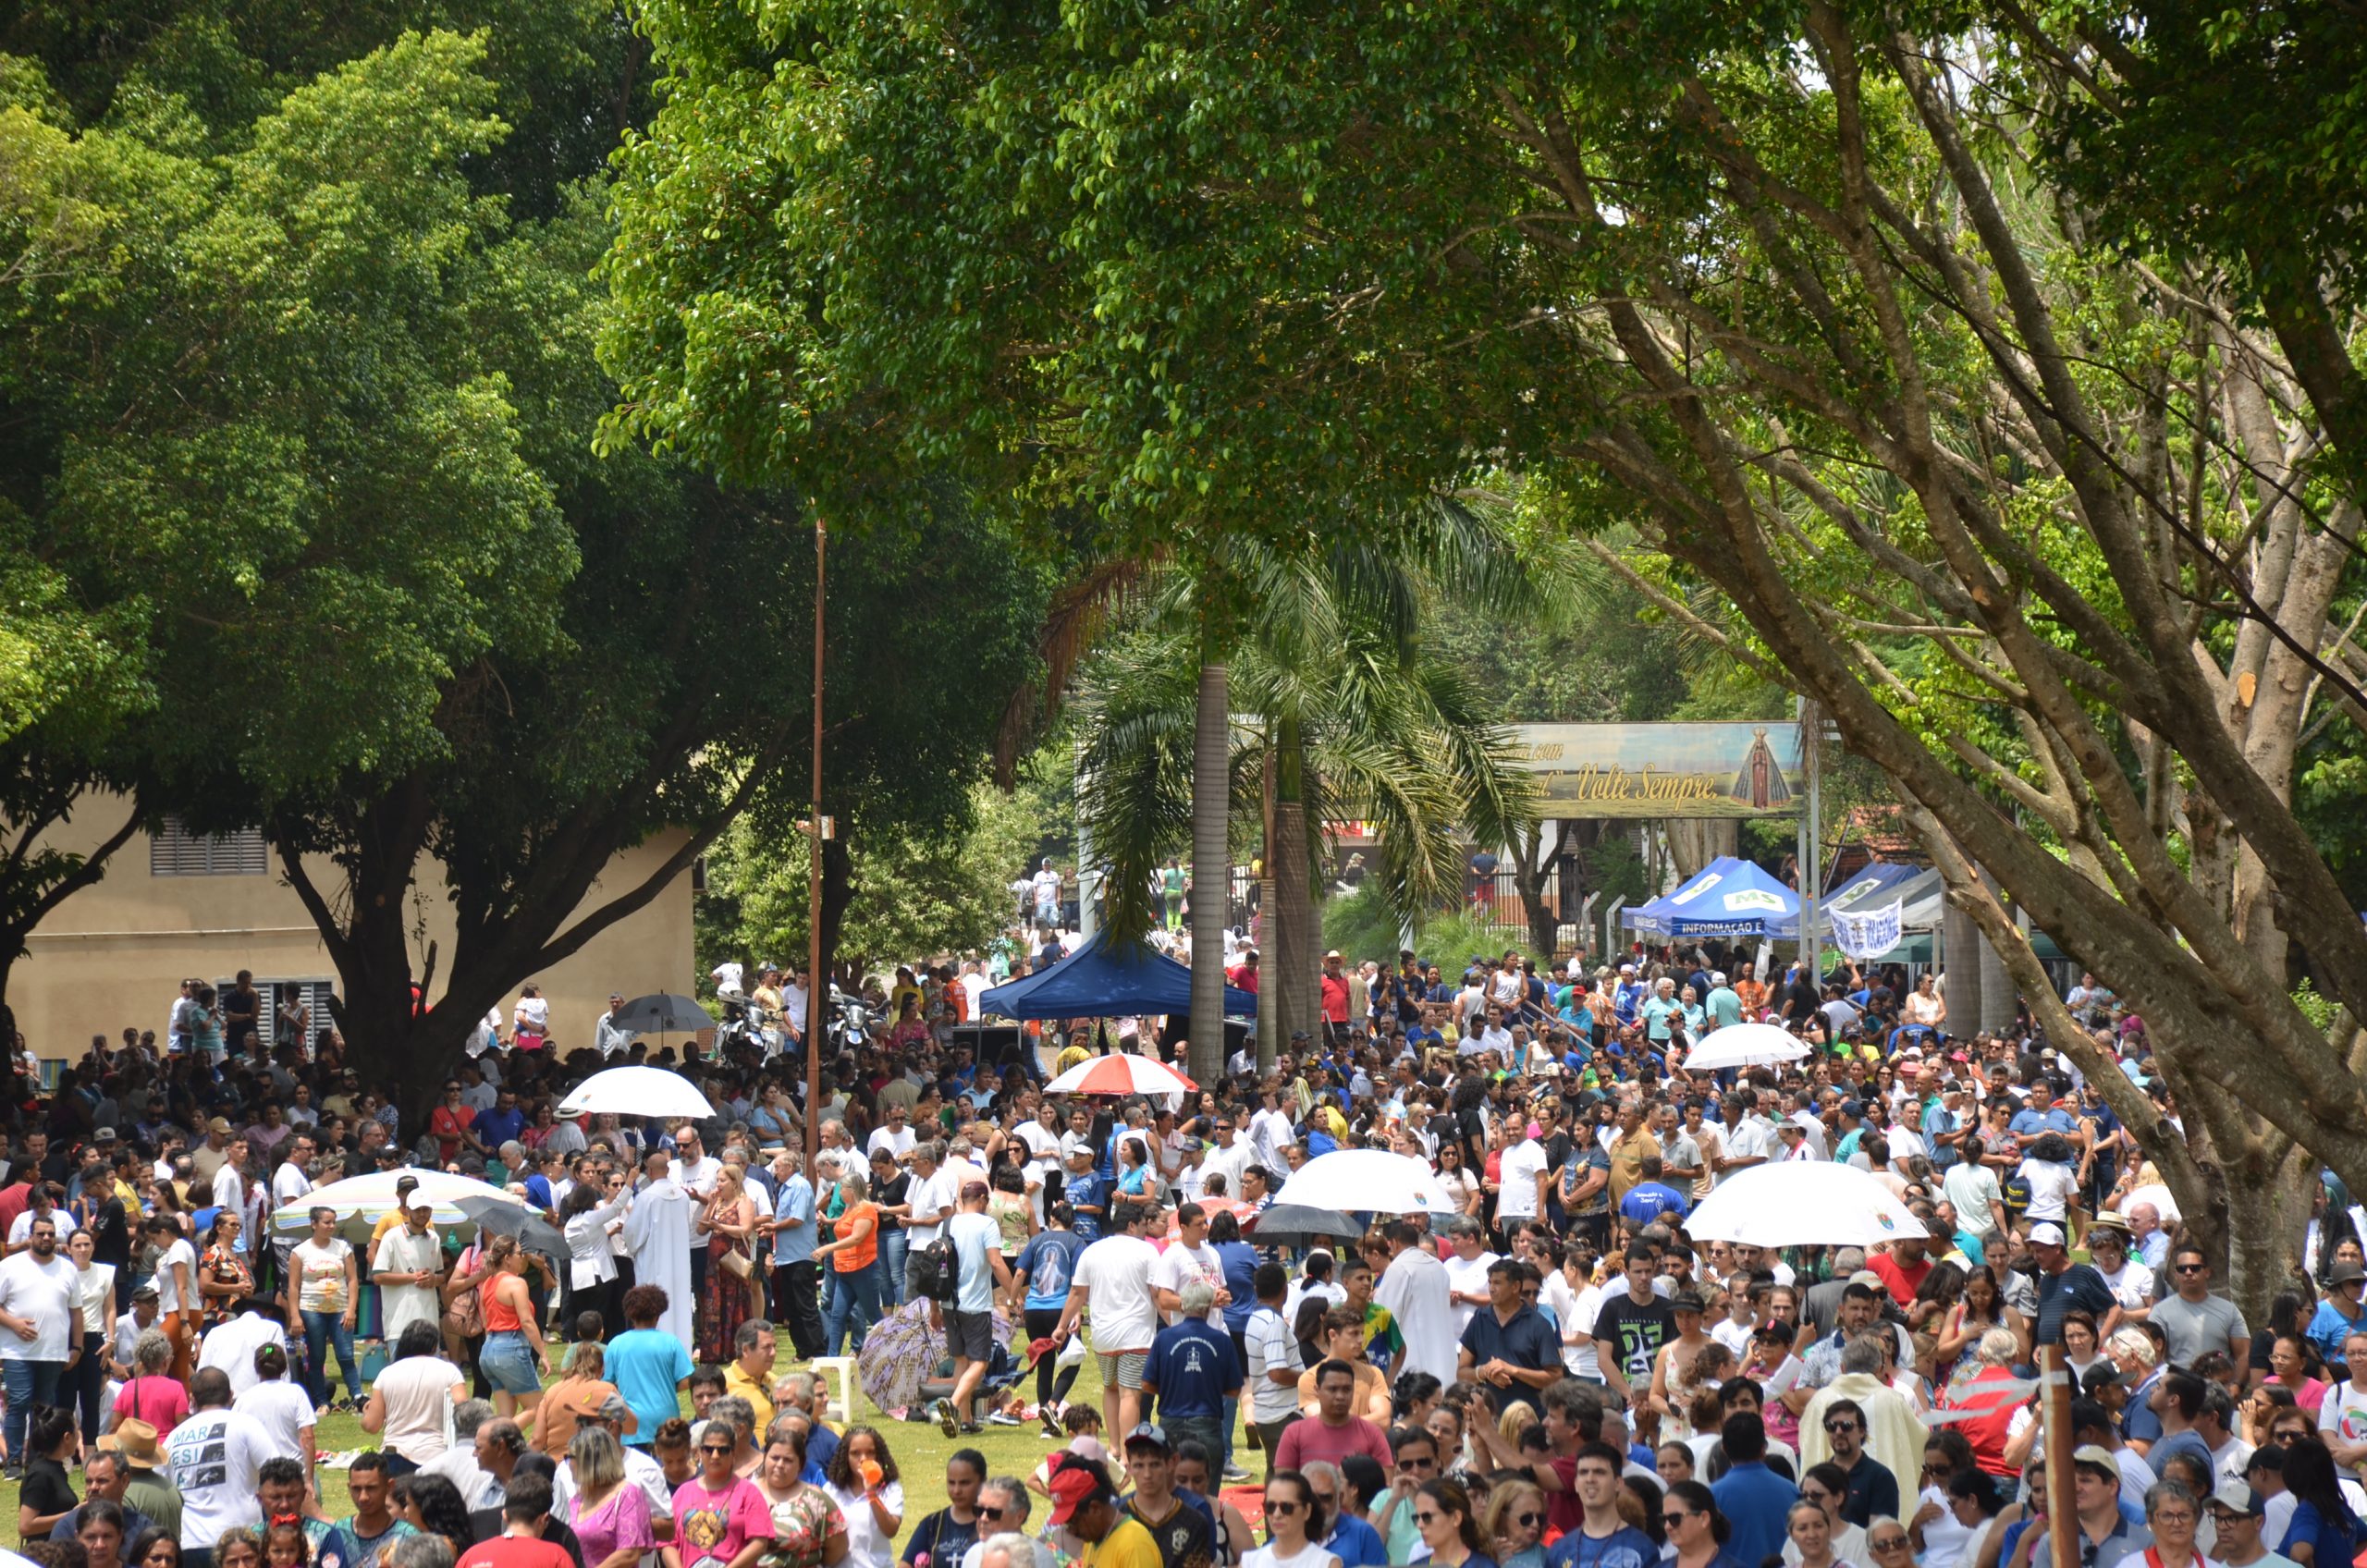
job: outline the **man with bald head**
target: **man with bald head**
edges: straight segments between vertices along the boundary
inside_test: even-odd
[[[2140,1201],[2132,1205],[2127,1213],[2132,1243],[2132,1254],[2159,1278],[2165,1277],[2164,1268],[2168,1260],[2170,1237],[2163,1226],[2158,1207],[2152,1202]]]

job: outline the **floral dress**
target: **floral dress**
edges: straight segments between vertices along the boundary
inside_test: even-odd
[[[237,1302],[255,1293],[254,1278],[247,1264],[227,1244],[217,1243],[207,1248],[201,1261],[198,1282],[204,1304],[202,1309],[202,1322],[209,1327],[227,1321],[237,1314]],[[235,1283],[239,1286],[238,1294],[227,1298],[205,1294],[203,1287],[208,1282],[217,1284]]]
[[[767,1493],[775,1535],[773,1544],[759,1560],[758,1568],[822,1568],[824,1549],[831,1537],[846,1531],[846,1519],[838,1502],[821,1487],[804,1483],[788,1499],[773,1499]]]

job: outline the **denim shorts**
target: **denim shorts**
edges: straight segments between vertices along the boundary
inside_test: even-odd
[[[479,1367],[486,1381],[497,1390],[517,1395],[540,1392],[541,1383],[533,1354],[522,1331],[509,1330],[488,1333],[479,1354]]]

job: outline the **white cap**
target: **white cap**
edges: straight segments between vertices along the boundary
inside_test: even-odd
[[[2031,1244],[2063,1246],[2066,1243],[2065,1232],[2055,1223],[2043,1221],[2032,1226],[2029,1239]]]
[[[1619,973],[1623,974],[1631,974],[1637,972],[1634,964],[1622,964],[1619,968]]]

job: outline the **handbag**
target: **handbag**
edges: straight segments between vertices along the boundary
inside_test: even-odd
[[[723,1268],[737,1278],[745,1280],[753,1275],[754,1268],[753,1260],[742,1247],[735,1245],[722,1256],[721,1262]]]
[[[482,1283],[458,1295],[445,1309],[444,1323],[448,1331],[465,1341],[473,1339],[484,1333],[482,1297]],[[455,1271],[464,1275],[472,1269],[481,1252],[477,1245],[472,1244],[455,1263]]]

